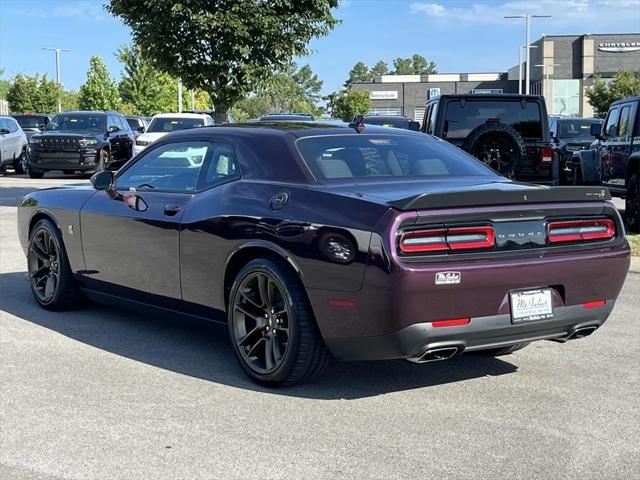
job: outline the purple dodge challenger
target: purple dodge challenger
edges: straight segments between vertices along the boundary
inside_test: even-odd
[[[515,183],[501,176],[457,148],[428,134],[373,126],[278,122],[195,129],[168,134],[124,165],[118,172],[98,172],[87,187],[60,187],[27,194],[18,208],[19,235],[27,258],[30,287],[35,299],[44,309],[73,308],[80,296],[226,323],[239,366],[254,380],[265,385],[288,385],[309,381],[321,372],[332,355],[342,360],[405,359],[417,363],[443,360],[469,351],[503,356],[538,340],[568,341],[592,334],[609,317],[627,274],[630,252],[620,217],[606,189],[598,187],[549,187]]]

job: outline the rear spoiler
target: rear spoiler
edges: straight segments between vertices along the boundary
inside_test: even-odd
[[[388,202],[391,206],[401,210],[429,209],[438,208],[485,206],[515,204],[550,203],[559,202],[582,202],[611,200],[611,195],[608,188],[583,186],[569,187],[541,187],[532,185],[531,188],[513,189],[507,190],[489,189],[426,193]]]

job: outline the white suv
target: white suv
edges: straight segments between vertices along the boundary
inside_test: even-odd
[[[7,116],[0,116],[0,171],[4,171],[7,166],[13,166],[15,173],[23,173],[24,156],[26,155],[27,138],[24,132],[14,118]]]
[[[170,132],[180,130],[215,125],[213,120],[208,114],[184,113],[167,113],[153,116],[149,125],[145,132],[136,138],[133,148],[133,155],[135,156],[143,150],[154,141]]]

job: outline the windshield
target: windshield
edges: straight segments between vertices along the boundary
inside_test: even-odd
[[[562,120],[558,122],[558,131],[557,138],[566,138],[589,137],[591,136],[590,129],[592,124],[600,122],[589,120]]]
[[[364,123],[367,124],[372,124],[379,125],[385,127],[391,127],[395,128],[408,129],[409,120],[405,118],[396,118],[398,119],[390,118],[377,118],[365,118]]]
[[[60,114],[55,116],[47,126],[45,131],[90,131],[105,132],[106,130],[104,120],[104,115],[94,114]]]
[[[305,162],[318,181],[336,179],[354,178],[407,177],[430,177],[434,178],[468,176],[480,176],[498,178],[494,172],[472,157],[446,142],[437,140],[425,135],[398,135],[356,134],[301,138],[296,143]]]
[[[172,118],[165,117],[161,118],[158,117],[153,119],[146,132],[169,132],[199,127],[204,126],[204,120],[200,118],[182,118],[178,117]]]
[[[26,129],[42,129],[46,126],[47,121],[46,117],[42,116],[28,115],[24,115],[20,116],[14,116],[15,120],[17,121],[21,128]]]

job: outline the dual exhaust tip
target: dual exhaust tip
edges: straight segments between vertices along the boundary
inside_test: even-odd
[[[588,336],[595,332],[599,327],[595,325],[590,325],[592,326],[587,326],[578,328],[573,331],[565,340],[573,340],[583,338]]]

